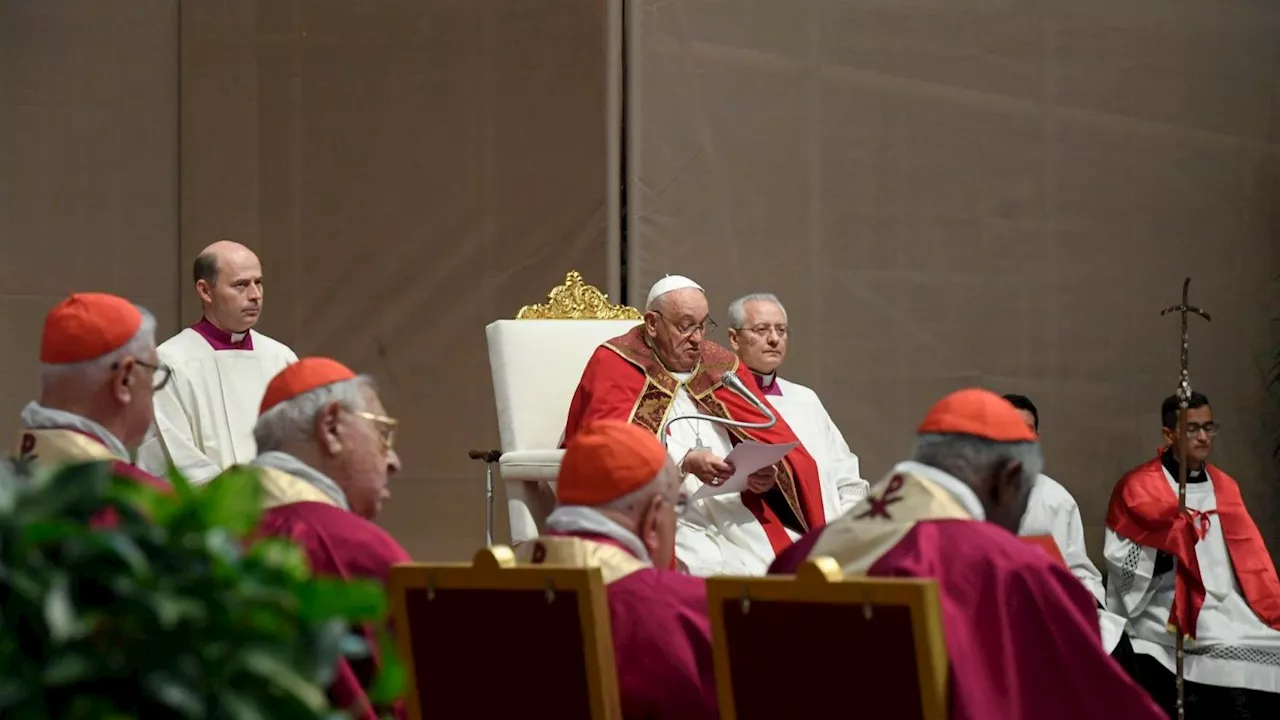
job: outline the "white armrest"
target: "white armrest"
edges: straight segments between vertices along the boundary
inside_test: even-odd
[[[499,463],[501,475],[507,481],[532,482],[555,482],[565,450],[559,449],[538,450],[515,451],[502,454]]]
[[[516,451],[503,454],[499,461],[499,469],[507,489],[509,520],[513,545],[530,540],[538,536],[543,522],[555,505],[555,483],[564,451],[560,449]]]

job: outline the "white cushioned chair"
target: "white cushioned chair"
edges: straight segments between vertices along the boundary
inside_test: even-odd
[[[550,291],[547,303],[523,307],[515,320],[497,320],[486,327],[486,332],[499,426],[501,448],[498,468],[507,490],[509,521],[513,545],[538,536],[544,519],[554,506],[554,484],[564,450],[559,449],[570,403],[588,359],[601,343],[626,332],[642,319],[641,313],[633,308],[611,304],[600,290],[584,283],[578,272],[569,272],[564,283]]]

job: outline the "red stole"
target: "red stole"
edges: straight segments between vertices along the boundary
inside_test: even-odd
[[[1161,459],[1157,458],[1126,473],[1113,491],[1107,515],[1107,526],[1122,537],[1143,546],[1153,547],[1176,558],[1176,590],[1169,622],[1190,637],[1195,638],[1199,612],[1206,593],[1194,548],[1206,531],[1211,514],[1218,516],[1234,570],[1246,600],[1255,614],[1270,627],[1280,630],[1280,584],[1265,543],[1245,507],[1236,482],[1218,467],[1205,463],[1215,493],[1217,512],[1208,514],[1191,511],[1178,513],[1177,491],[1169,485]]]
[[[589,361],[571,403],[564,436],[567,443],[584,425],[599,418],[630,421],[657,434],[680,384],[663,366],[646,341],[643,324],[599,346]],[[762,423],[766,418],[745,399],[719,382],[724,372],[734,372],[759,401],[769,406],[749,371],[734,354],[714,342],[703,341],[701,358],[685,387],[702,413],[734,420]],[[794,513],[809,531],[824,525],[825,521],[817,464],[801,444],[796,446],[780,463],[777,485]],[[791,540],[776,513],[767,505],[762,494],[743,492],[740,498],[761,524],[776,554],[791,545]],[[727,427],[732,443],[748,440],[772,444],[799,443],[793,431],[776,411],[777,424],[766,430]]]

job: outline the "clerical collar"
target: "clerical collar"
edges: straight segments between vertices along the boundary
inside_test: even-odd
[[[1172,478],[1176,481],[1179,476],[1180,464],[1172,447],[1168,447],[1161,455],[1161,460],[1164,467],[1169,473]],[[1187,475],[1187,483],[1198,483],[1205,482],[1208,478],[1202,467],[1199,469],[1189,469]]]
[[[780,387],[777,383],[776,372],[765,374],[759,373],[753,370],[751,372],[757,386],[761,393],[767,396],[781,396],[782,392]]]
[[[191,328],[204,337],[214,350],[253,350],[252,332],[248,331],[241,333],[231,333],[219,328],[206,318],[204,318]]]
[[[606,537],[619,543],[632,554],[647,565],[652,565],[651,559],[641,540],[632,532],[592,507],[566,505],[557,507],[544,521],[549,530],[566,533],[586,533]]]
[[[311,485],[325,494],[341,509],[350,511],[350,506],[344,491],[329,477],[290,454],[278,451],[268,451],[258,455],[251,463],[253,465],[272,468],[285,473]]]
[[[117,457],[126,462],[131,462],[130,454],[125,445],[112,433],[99,423],[74,413],[41,405],[36,402],[30,402],[21,410],[20,419],[23,427],[34,430],[43,429],[70,430],[89,436],[100,442]]]
[[[897,464],[891,472],[895,474],[900,473],[913,473],[943,488],[976,520],[982,521],[986,519],[985,511],[977,495],[967,484],[950,474],[936,467],[914,461],[904,461]]]

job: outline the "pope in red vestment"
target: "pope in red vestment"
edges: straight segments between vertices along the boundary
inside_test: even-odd
[[[1036,437],[1011,405],[992,392],[972,389],[953,393],[936,404],[922,423],[914,461],[900,463],[873,488],[868,498],[844,516],[801,540],[774,562],[772,573],[793,573],[806,559],[828,555],[841,563],[846,574],[935,579],[938,583],[943,627],[950,664],[950,717],[956,720],[1077,720],[1083,718],[1116,718],[1152,720],[1164,717],[1160,709],[1105,651],[1100,642],[1094,598],[1063,565],[1014,535],[1042,460]]]
[[[605,419],[629,422],[657,436],[667,418],[693,413],[759,424],[768,419],[756,406],[721,382],[725,374],[735,373],[758,403],[772,409],[768,401],[734,353],[704,337],[714,326],[702,288],[686,278],[677,276],[662,279],[652,288],[643,322],[627,333],[602,344],[590,358],[571,402],[564,435],[567,444],[590,422]],[[692,496],[704,483],[717,486],[733,475],[734,468],[724,460],[734,445],[746,440],[769,444],[797,443],[781,462],[752,475],[745,491],[695,500],[681,523],[677,537],[678,555],[694,574],[762,574],[776,554],[805,532],[826,523],[818,466],[781,416],[769,429],[732,428],[703,421],[680,420],[668,428],[668,452],[686,478],[683,488]]]
[[[396,420],[387,416],[372,380],[328,358],[304,358],[278,373],[267,387],[255,433],[260,455],[248,466],[256,471],[263,488],[265,512],[258,529],[259,536],[288,538],[302,546],[316,575],[350,579],[371,579],[385,584],[391,566],[412,560],[398,542],[372,521],[388,495],[388,476],[398,471],[401,463],[392,446]],[[355,718],[374,720],[380,716],[367,695],[380,665],[377,627],[364,626],[358,629],[372,650],[369,659],[358,661],[340,660],[337,676],[329,689],[334,708],[346,710]],[[400,717],[404,710],[398,702],[391,711]]]
[[[557,509],[547,518],[548,532],[516,549],[521,562],[600,567],[606,584],[623,719],[678,718],[685,720],[714,720],[718,713],[705,585],[701,579],[666,569],[674,554],[676,516],[685,504],[677,471],[651,432],[625,422],[604,420],[585,425],[568,443],[557,480]]]
[[[170,373],[158,361],[155,344],[155,319],[149,312],[118,296],[101,293],[75,293],[60,301],[45,317],[40,348],[41,376],[40,401],[28,403],[21,413],[21,427],[16,448],[16,456],[39,467],[54,467],[77,462],[111,461],[118,475],[168,491],[170,485],[131,464],[131,451],[141,443],[153,419],[152,393],[166,384]]]

